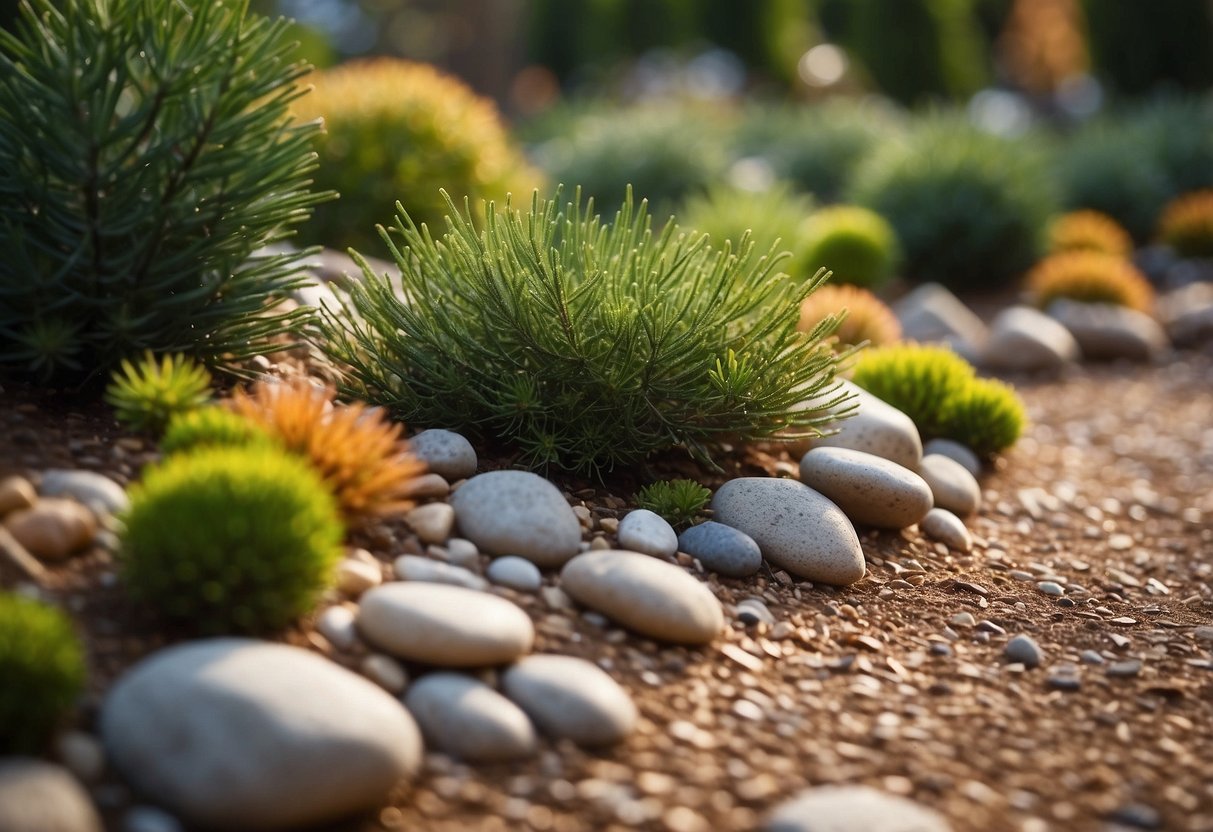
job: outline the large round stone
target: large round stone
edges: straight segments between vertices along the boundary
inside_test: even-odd
[[[855,523],[879,528],[900,529],[918,523],[933,506],[933,496],[930,487],[919,475],[902,466],[871,454],[844,448],[815,448],[805,454],[800,463],[800,477],[802,482],[829,498]]]
[[[617,743],[631,733],[637,722],[637,710],[629,694],[612,678],[597,666],[583,659],[556,655],[531,655],[510,667],[501,675],[504,693],[522,708],[547,735],[557,739],[569,739],[582,746],[599,746]]]
[[[542,567],[559,567],[577,553],[581,540],[581,527],[576,515],[560,492],[552,483],[533,473],[521,471],[492,471],[472,477],[460,487],[450,499],[461,534],[485,552],[496,555],[520,555]]]
[[[445,667],[482,667],[510,662],[531,651],[535,630],[528,614],[510,601],[487,593],[452,585],[423,582],[395,582],[369,590],[362,597],[357,622],[358,628],[368,642],[400,658]]]
[[[217,639],[194,642],[160,651],[135,666],[112,687],[101,709],[100,728],[105,748],[119,771],[140,792],[192,824],[209,828],[259,830],[311,825],[381,805],[395,784],[418,770],[423,747],[417,726],[399,702],[371,682],[315,654],[299,648],[244,639]]]
[[[531,756],[536,751],[536,737],[534,729],[526,714],[514,703],[479,680],[455,673],[433,673],[418,680],[408,689],[403,702],[419,723],[428,744],[440,751],[470,762],[502,762]]]
[[[579,555],[567,563],[561,573],[561,588],[574,599],[637,632],[659,640],[687,644],[709,643],[721,631],[724,621],[721,605],[709,589],[677,565],[638,553],[620,550],[597,550]]]
[[[795,480],[761,477],[731,479],[718,489],[711,504],[715,519],[744,532],[756,541],[767,560],[794,575],[825,584],[846,585],[862,579],[865,571],[864,557],[855,529],[840,508],[820,493]]]
[[[438,474],[450,481],[460,480],[474,475],[478,462],[476,453],[470,442],[460,434],[448,430],[438,429],[429,429],[420,432],[409,440],[409,451],[415,457],[426,463],[430,472]]]

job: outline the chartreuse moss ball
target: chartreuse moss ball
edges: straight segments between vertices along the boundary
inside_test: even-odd
[[[40,751],[57,725],[72,706],[84,683],[85,669],[83,650],[66,615],[54,607],[11,593],[0,593],[0,754],[32,754]]]
[[[208,447],[177,455],[146,471],[142,481],[131,489],[131,506],[124,518],[120,552],[123,578],[132,594],[170,619],[201,633],[259,632],[279,629],[309,610],[331,580],[344,532],[333,496],[307,462],[269,444],[243,447]]]

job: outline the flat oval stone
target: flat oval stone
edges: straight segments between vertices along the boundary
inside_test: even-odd
[[[838,431],[827,436],[811,440],[800,447],[789,448],[793,455],[801,455],[811,447],[841,447],[870,453],[914,470],[923,454],[921,438],[916,425],[906,414],[849,381],[842,379],[840,392],[844,391],[853,395],[852,403],[858,406],[850,416],[828,425],[827,429]]]
[[[1163,354],[1169,346],[1169,339],[1164,329],[1154,318],[1143,312],[1115,304],[1082,302],[1060,299],[1050,304],[1046,311],[1049,316],[1059,321],[1074,337],[1084,358],[1092,360],[1126,359],[1136,361],[1149,361]]]
[[[576,657],[541,654],[528,656],[505,670],[501,679],[504,694],[524,710],[546,735],[558,739],[568,739],[582,746],[602,746],[620,742],[632,732],[638,719],[638,712],[630,695],[608,674],[593,663]]]
[[[882,528],[899,529],[915,524],[923,518],[933,505],[931,489],[922,478],[907,468],[871,454],[844,448],[813,448],[802,457],[800,464],[800,481],[830,498],[854,523]]]
[[[22,757],[8,757],[0,761],[0,828],[6,832],[102,832],[104,827],[86,791],[66,769],[37,759]]]
[[[492,560],[485,571],[486,576],[492,583],[526,592],[533,592],[538,591],[542,584],[542,576],[537,566],[526,559],[515,556],[505,556]]]
[[[620,549],[638,552],[656,557],[665,558],[672,557],[678,550],[678,537],[669,522],[651,510],[643,509],[636,509],[631,511],[620,521],[617,532],[617,539]]]
[[[96,515],[117,514],[129,508],[129,498],[124,488],[112,479],[96,472],[87,470],[53,469],[43,472],[40,483],[40,493],[45,496],[70,498],[89,507]]]
[[[456,432],[440,429],[429,429],[420,432],[408,441],[409,451],[415,457],[426,463],[430,472],[437,474],[450,482],[474,476],[478,463],[476,452],[470,442],[464,437]]]
[[[450,499],[462,536],[472,541],[481,551],[497,555],[513,554],[526,558],[541,567],[559,567],[577,553],[581,542],[581,527],[576,515],[558,489],[545,479],[531,472],[502,470],[477,475],[463,484]]]
[[[356,624],[368,642],[399,658],[445,667],[482,667],[510,662],[529,652],[534,642],[534,626],[525,611],[505,598],[452,585],[418,582],[395,582],[372,589],[363,595]]]
[[[637,632],[659,640],[687,644],[703,644],[712,641],[723,627],[724,619],[720,603],[708,588],[677,565],[638,553],[620,550],[598,550],[584,553],[570,560],[561,571],[561,586],[568,595],[584,605]]]
[[[96,521],[92,511],[74,500],[57,498],[41,498],[30,508],[13,511],[4,518],[4,525],[14,538],[31,553],[46,560],[59,561],[84,548],[93,538],[96,531]]]
[[[761,826],[762,832],[950,832],[950,826],[939,813],[904,798],[886,793],[867,786],[822,786],[810,788],[778,806]]]
[[[982,469],[982,463],[979,457],[968,447],[956,441],[944,438],[935,438],[926,443],[923,450],[923,455],[939,455],[949,458],[963,466],[974,478],[980,476]]]
[[[429,746],[463,760],[480,763],[501,762],[529,757],[535,753],[537,740],[533,726],[522,709],[498,692],[477,679],[454,673],[432,673],[414,682],[404,697],[404,703],[417,721]]]
[[[962,520],[951,512],[941,508],[932,508],[920,522],[920,528],[924,535],[931,539],[940,541],[951,548],[964,552],[971,551],[973,543],[972,537]]]
[[[865,571],[864,556],[854,527],[840,508],[820,493],[795,480],[763,477],[747,477],[730,480],[718,489],[711,504],[716,520],[744,532],[755,540],[767,560],[794,575],[824,584],[845,585],[861,580]]]
[[[394,571],[400,580],[446,584],[482,591],[488,588],[488,582],[480,576],[463,567],[417,555],[402,555],[394,563]]]
[[[382,805],[397,782],[416,773],[420,765],[423,744],[416,724],[398,701],[371,682],[314,653],[294,647],[245,639],[214,639],[188,643],[156,652],[123,675],[108,693],[100,713],[100,733],[111,760],[133,788],[193,825],[209,828],[256,830],[308,826]]]
[[[685,530],[678,538],[678,548],[699,560],[707,570],[731,577],[745,577],[756,573],[761,566],[762,554],[758,544],[748,535],[737,529],[715,521],[706,521]]]
[[[981,501],[981,492],[979,484],[970,472],[961,464],[946,456],[935,454],[928,454],[923,457],[917,472],[928,485],[932,494],[935,507],[945,509],[959,516],[968,516],[973,514],[979,509]]]

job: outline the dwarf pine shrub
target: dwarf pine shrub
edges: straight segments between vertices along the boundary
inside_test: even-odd
[[[780,256],[757,255],[745,237],[738,252],[711,249],[704,236],[683,234],[671,223],[654,235],[644,201],[636,209],[629,197],[609,224],[578,197],[563,207],[559,191],[550,201],[534,194],[528,210],[487,205],[483,231],[451,203],[448,233],[437,240],[402,211],[393,236],[381,231],[402,273],[399,288],[363,264],[364,280],[352,286],[344,309],[327,311],[320,328],[320,345],[343,369],[348,393],[389,408],[409,422],[478,432],[512,444],[525,464],[599,474],[642,459],[651,452],[680,446],[707,463],[717,443],[773,436],[812,437],[828,418],[827,404],[802,410],[795,406],[832,387],[837,360],[822,340],[838,322],[832,318],[808,335],[796,330],[800,302],[825,279],[825,272],[800,281],[775,271]]]
[[[694,480],[681,478],[655,481],[641,488],[634,497],[638,507],[652,511],[666,520],[674,527],[689,526],[707,506],[711,498],[711,491]]]
[[[307,190],[316,159],[309,146],[319,124],[293,123],[287,110],[308,67],[291,61],[292,44],[282,38],[287,24],[246,15],[247,0],[30,0],[14,32],[0,31],[0,371],[31,372],[54,381],[104,374],[125,358],[147,349],[160,353],[183,352],[222,367],[276,348],[271,337],[295,331],[307,311],[271,311],[300,281],[297,253],[255,253],[268,244],[284,238],[322,196]]]

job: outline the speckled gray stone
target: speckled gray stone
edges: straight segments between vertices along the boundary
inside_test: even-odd
[[[800,481],[829,498],[855,523],[882,528],[901,529],[919,522],[933,506],[931,489],[922,478],[907,468],[874,455],[850,449],[829,447],[812,449],[802,457],[800,464]]]
[[[480,763],[501,762],[529,757],[536,752],[536,737],[534,729],[526,714],[514,703],[479,680],[460,674],[442,672],[425,675],[410,686],[403,701],[419,724],[428,746],[466,761]]]
[[[618,548],[664,558],[672,557],[678,551],[678,536],[669,523],[663,518],[649,509],[636,509],[631,511],[620,521],[617,532]]]
[[[9,757],[0,761],[0,828],[6,832],[100,832],[103,828],[101,820],[85,790],[66,769],[37,759],[21,757]]]
[[[982,465],[980,458],[970,449],[966,446],[953,440],[942,438],[935,438],[926,443],[923,450],[924,457],[928,455],[938,455],[946,457],[960,464],[975,478],[981,475]]]
[[[472,541],[481,551],[496,555],[519,555],[542,567],[559,567],[578,552],[581,541],[581,527],[576,515],[560,492],[552,483],[531,472],[503,470],[477,475],[463,484],[450,499],[462,536]]]
[[[470,477],[475,474],[478,462],[476,453],[470,442],[460,434],[448,430],[436,429],[428,429],[420,432],[409,440],[409,449],[412,455],[426,463],[430,472],[438,474],[451,482]]]
[[[756,541],[766,559],[776,566],[800,577],[827,584],[846,585],[862,579],[865,571],[864,557],[855,529],[840,508],[820,493],[795,480],[760,477],[746,477],[728,481],[716,491],[711,504],[716,520],[744,532]]]
[[[719,634],[724,622],[721,605],[709,589],[679,566],[638,553],[620,550],[595,550],[579,555],[568,562],[561,572],[561,588],[576,601],[639,633],[659,640],[687,644],[702,644],[710,642]]]
[[[480,667],[506,663],[528,653],[534,641],[534,627],[527,613],[508,600],[486,593],[452,585],[406,581],[388,584],[370,590],[362,596],[357,622],[358,628],[368,642],[399,658],[445,667]]]
[[[527,657],[506,669],[501,676],[502,691],[527,713],[544,734],[557,739],[568,739],[582,746],[600,746],[614,744],[626,738],[636,726],[638,713],[630,695],[610,676],[596,665],[576,657],[540,654]]]
[[[924,535],[931,539],[940,541],[951,548],[963,552],[971,551],[973,544],[972,536],[961,519],[951,512],[940,508],[932,508],[923,519],[919,522],[919,526]]]
[[[886,793],[867,786],[833,785],[810,788],[776,807],[761,827],[762,832],[950,832],[950,827],[941,815],[908,799]]]
[[[706,569],[730,577],[745,577],[756,573],[761,566],[762,554],[758,544],[748,535],[737,529],[715,521],[707,521],[684,530],[678,539],[678,549],[698,559]]]
[[[857,406],[848,417],[828,425],[826,429],[838,432],[824,437],[791,444],[788,451],[794,456],[802,455],[811,447],[839,447],[862,451],[876,455],[911,469],[916,467],[923,453],[921,439],[916,426],[906,414],[849,381],[842,379],[839,391],[850,394],[853,398],[839,409],[844,409],[853,404]]]
[[[107,694],[100,715],[100,733],[111,761],[134,789],[192,825],[205,828],[253,830],[307,827],[381,805],[395,784],[419,770],[422,753],[421,733],[398,701],[373,683],[312,652],[295,647],[245,639],[213,639],[187,643],[156,652],[123,675]]]
[[[1162,326],[1152,317],[1146,313],[1115,304],[1082,302],[1060,299],[1048,305],[1046,312],[1069,330],[1076,340],[1084,358],[1090,360],[1128,359],[1134,361],[1149,361],[1159,356],[1169,348],[1169,340]]]
[[[979,484],[971,473],[960,463],[949,457],[938,454],[928,454],[923,457],[917,472],[927,483],[932,493],[935,506],[949,511],[961,517],[972,515],[979,509],[981,501],[981,492]]]

